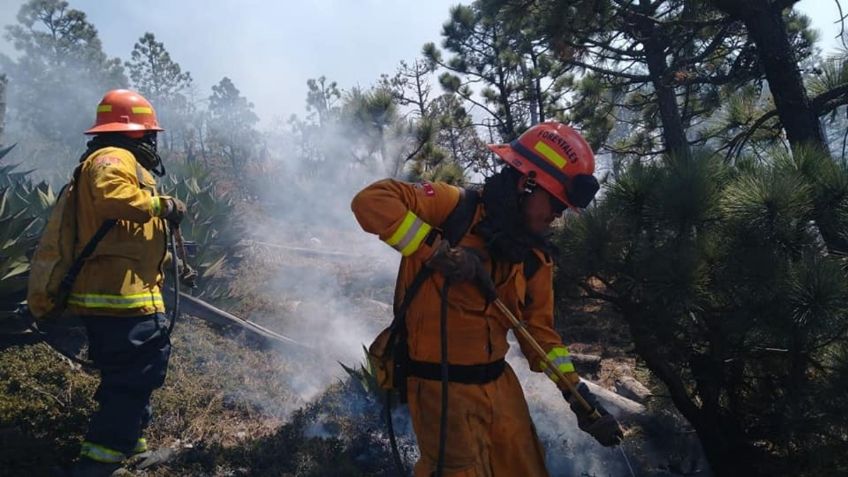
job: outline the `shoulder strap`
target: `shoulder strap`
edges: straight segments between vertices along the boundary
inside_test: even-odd
[[[112,227],[116,224],[117,220],[111,219],[103,222],[94,235],[85,246],[68,271],[60,283],[60,290],[65,291],[70,291],[77,277],[80,272],[85,261],[94,251],[96,247]]]
[[[468,231],[476,211],[479,200],[479,194],[475,191],[468,189],[461,189],[458,203],[448,216],[440,228],[442,229],[444,236],[452,246],[457,244]],[[403,301],[395,311],[395,318],[405,315],[408,308],[423,282],[430,276],[432,270],[427,267],[422,267],[405,292]]]
[[[542,266],[544,261],[532,250],[523,263],[523,274],[525,278],[525,281],[529,282]],[[528,285],[525,295],[525,306],[529,306],[533,301],[533,297],[530,292]],[[548,258],[548,253],[544,254]]]
[[[445,237],[449,242],[453,246],[457,245],[461,239],[465,236],[469,229],[476,212],[479,201],[479,195],[476,190],[468,189],[461,189],[460,194],[460,199],[441,227]]]
[[[543,262],[535,252],[531,251],[528,255],[523,264],[523,273],[526,280],[530,280],[541,267]]]
[[[104,221],[92,237],[83,248],[80,254],[74,261],[60,283],[60,291],[64,293],[70,292],[76,279],[86,261],[94,251],[99,243],[117,222],[116,218]],[[73,175],[73,183],[65,186],[66,187],[73,185],[73,189],[69,192],[76,194],[79,186],[79,180],[83,165],[81,162],[75,169]],[[142,179],[140,167],[137,163],[137,171],[136,169],[137,181],[141,184]]]
[[[399,395],[402,403],[406,402],[406,368],[408,361],[408,346],[406,340],[406,328],[405,319],[408,308],[422,285],[434,273],[430,267],[422,266],[420,270],[405,291],[401,304],[394,309],[394,317],[390,327],[391,332],[388,341],[388,346],[394,349],[394,384],[399,391]],[[472,190],[462,189],[459,201],[441,226],[445,238],[453,245],[459,242],[471,225],[479,200],[479,194]]]

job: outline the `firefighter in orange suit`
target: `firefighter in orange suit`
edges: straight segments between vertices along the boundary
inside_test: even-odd
[[[68,302],[69,309],[85,322],[89,343],[89,356],[100,371],[101,382],[94,396],[100,406],[92,416],[78,462],[70,475],[85,476],[111,475],[127,457],[148,451],[142,432],[151,420],[150,399],[152,391],[163,384],[171,350],[162,292],[163,268],[166,257],[166,223],[179,224],[185,213],[185,205],[177,199],[157,194],[154,176],[165,174],[156,147],[156,134],[161,131],[152,105],[138,93],[126,89],[107,92],[98,106],[95,125],[84,133],[94,136],[80,159],[82,165],[77,183],[78,202],[77,217],[78,231],[77,254],[106,223],[113,221],[84,264],[72,287]]]
[[[585,208],[600,187],[594,177],[594,157],[589,145],[575,130],[561,123],[542,123],[532,127],[511,144],[488,146],[508,164],[484,183],[479,202],[467,232],[454,247],[447,241],[440,228],[459,202],[463,190],[447,184],[423,182],[415,185],[393,180],[380,180],[361,191],[352,202],[353,211],[363,230],[375,234],[402,254],[395,296],[396,306],[423,266],[434,270],[410,302],[404,323],[408,349],[407,398],[421,456],[415,467],[415,476],[434,476],[439,460],[441,404],[440,359],[441,355],[440,322],[443,285],[447,277],[452,283],[447,299],[448,405],[442,476],[546,476],[544,454],[535,432],[521,387],[511,367],[505,363],[509,322],[482,294],[474,277],[483,272],[491,278],[498,296],[523,323],[555,364],[571,381],[581,395],[602,414],[597,420],[570,395],[564,383],[558,383],[578,419],[578,425],[605,446],[617,445],[623,436],[620,425],[600,405],[576,373],[568,351],[554,327],[553,266],[550,247],[544,238],[550,223],[568,207]],[[545,371],[552,380],[558,380],[545,363],[521,337],[519,343],[534,372]],[[533,260],[540,262],[532,276],[526,276],[524,268]]]

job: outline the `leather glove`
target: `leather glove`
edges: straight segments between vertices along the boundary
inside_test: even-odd
[[[163,200],[163,204],[166,208],[161,216],[175,226],[178,226],[182,221],[186,214],[187,210],[186,204],[176,198],[167,197]]]
[[[474,280],[485,272],[479,252],[470,248],[462,247],[451,247],[447,240],[441,239],[435,246],[435,250],[426,262],[427,266],[443,274],[449,280],[455,283]]]
[[[569,391],[563,391],[563,395],[569,403],[571,409],[575,414],[577,418],[579,428],[593,437],[603,446],[609,447],[619,445],[623,438],[623,431],[618,421],[601,406],[596,396],[590,392],[585,383],[580,382],[576,387],[578,393],[600,414],[600,418],[593,418],[590,413],[579,400],[572,396]]]
[[[180,264],[182,265],[179,270],[179,278],[181,283],[186,286],[192,288],[197,288],[196,282],[198,277],[198,273],[190,265],[184,264],[182,260],[180,260]]]

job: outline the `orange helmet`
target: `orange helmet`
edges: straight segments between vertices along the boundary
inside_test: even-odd
[[[600,187],[593,174],[595,167],[594,155],[588,143],[579,133],[567,125],[556,122],[544,122],[531,127],[516,140],[509,144],[493,144],[488,146],[492,151],[514,168],[534,180],[540,186],[564,204],[573,208],[586,208]]]
[[[113,132],[130,133],[134,132],[165,131],[159,125],[155,112],[150,102],[138,93],[130,90],[122,89],[116,89],[106,93],[97,108],[96,120],[94,125],[84,133],[87,134],[96,134]]]

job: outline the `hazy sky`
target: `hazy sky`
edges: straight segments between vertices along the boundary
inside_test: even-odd
[[[127,59],[136,40],[147,31],[153,32],[185,70],[192,72],[200,97],[207,97],[213,84],[227,75],[255,106],[266,125],[276,117],[286,118],[293,113],[303,114],[307,79],[323,75],[338,82],[342,88],[373,83],[381,73],[392,73],[400,60],[411,60],[418,56],[424,43],[430,41],[440,42],[441,24],[447,19],[450,6],[469,1],[445,0],[310,0],[306,1],[210,0],[70,0],[70,6],[86,12],[89,19],[98,29],[107,54]],[[815,26],[823,31],[822,39],[828,42],[825,50],[835,47],[838,28],[833,22],[838,16],[835,0],[802,0],[798,7],[813,18]],[[0,25],[12,24],[23,0],[0,0]],[[0,42],[0,52],[10,53],[11,45],[4,37]]]

